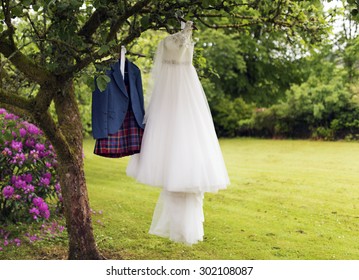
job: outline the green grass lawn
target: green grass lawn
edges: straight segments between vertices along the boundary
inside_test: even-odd
[[[216,194],[206,194],[204,203],[205,221],[204,225],[205,237],[204,241],[190,247],[148,234],[153,212],[160,190],[149,186],[139,184],[125,174],[128,158],[120,159],[105,159],[92,154],[94,140],[86,140],[84,144],[85,154],[85,167],[91,206],[97,212],[93,218],[95,235],[100,249],[108,259],[281,259],[359,259],[359,143],[276,140],[236,139],[226,139],[220,141],[232,184],[227,189]],[[62,242],[39,242],[35,245],[25,245],[0,253],[0,258],[61,258],[66,253],[66,243]]]

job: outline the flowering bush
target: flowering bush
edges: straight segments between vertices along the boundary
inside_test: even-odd
[[[42,131],[32,124],[22,120],[18,117],[0,108],[0,221],[18,222],[22,221],[47,220],[50,216],[50,210],[48,202],[51,201],[56,204],[55,211],[61,209],[62,204],[61,189],[55,171],[57,164],[56,157],[53,148],[43,135]]]

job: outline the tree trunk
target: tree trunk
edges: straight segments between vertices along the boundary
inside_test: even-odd
[[[78,106],[74,94],[73,81],[68,81],[63,83],[58,83],[61,87],[54,99],[60,128],[58,132],[62,134],[63,141],[56,140],[53,145],[57,153],[58,161],[58,173],[62,190],[63,200],[67,227],[69,238],[69,259],[103,259],[97,248],[94,237],[93,232],[89,202],[83,164],[83,141],[82,126]]]
[[[77,259],[102,259],[102,258],[97,249],[93,233],[89,203],[84,173],[82,160],[77,160],[69,159],[65,160],[61,159],[59,163],[58,173],[60,177],[60,182],[62,190],[66,221],[69,238],[69,253],[68,258],[73,260]]]

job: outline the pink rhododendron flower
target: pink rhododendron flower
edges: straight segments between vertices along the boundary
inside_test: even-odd
[[[29,184],[30,185],[27,185],[25,189],[25,193],[35,192],[33,191],[35,191],[35,187],[33,185]]]
[[[19,131],[21,137],[24,138],[26,136],[27,132],[25,128],[20,128]]]
[[[41,178],[40,180],[40,184],[44,186],[48,186],[50,184],[50,180],[47,178]]]
[[[6,156],[11,156],[12,155],[12,151],[8,148],[5,148],[2,152],[3,155]]]
[[[40,131],[35,125],[27,123],[27,129],[28,133],[32,134],[33,135],[39,135],[40,133]]]
[[[11,148],[17,151],[21,151],[23,147],[22,143],[14,140],[12,140],[11,144]]]
[[[13,183],[15,187],[15,188],[20,189],[24,189],[26,186],[27,185],[26,182],[19,177],[16,177],[16,179]]]
[[[35,145],[35,149],[40,152],[43,151],[44,151],[45,147],[45,145],[40,143],[38,143]]]
[[[38,209],[41,211],[39,212],[44,212],[48,210],[48,205],[44,202],[42,203],[38,206]]]
[[[11,198],[14,192],[14,188],[10,186],[6,186],[3,190],[3,193],[4,197],[8,199]]]
[[[22,177],[23,180],[27,183],[31,183],[33,179],[32,175],[30,174],[24,174]]]
[[[50,216],[50,212],[51,211],[47,210],[43,212],[42,215],[45,219],[48,219]]]
[[[39,215],[40,213],[39,209],[38,209],[35,207],[34,207],[30,209],[29,212],[30,214],[34,214]]]
[[[35,207],[34,207],[30,209],[29,212],[30,214],[34,214],[38,216],[40,215],[40,213],[39,209],[38,209]]]
[[[51,173],[47,172],[45,173],[44,173],[42,177],[45,178],[49,179],[50,181],[51,177]]]
[[[32,148],[30,147],[34,147],[36,143],[34,139],[32,138],[28,138],[25,143],[26,146]]]
[[[21,166],[22,166],[24,162],[26,159],[25,155],[23,153],[19,153],[17,154],[12,158],[11,162],[12,164],[16,164],[16,163]]]
[[[29,236],[29,239],[31,243],[36,241],[40,239],[35,235],[31,235],[33,236]]]
[[[60,232],[64,231],[65,227],[63,226],[59,226],[58,228]]]
[[[19,118],[13,114],[9,113],[5,113],[4,119],[9,120],[15,120]]]
[[[44,201],[41,197],[36,197],[35,199],[34,197],[32,201],[34,205],[38,207],[40,205],[45,202]]]
[[[40,158],[38,152],[34,150],[32,150],[31,152],[30,150],[30,154],[29,157],[32,158],[34,163],[36,163],[39,158]]]
[[[17,238],[16,239],[15,237],[14,242],[16,245],[16,246],[20,246],[21,244],[21,240]]]

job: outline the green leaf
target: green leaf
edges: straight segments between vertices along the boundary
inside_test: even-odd
[[[98,87],[101,92],[102,92],[106,89],[107,85],[111,80],[107,75],[101,75],[96,79],[97,85]]]
[[[41,6],[37,4],[36,4],[32,6],[33,10],[37,12],[40,8]]]
[[[141,25],[143,28],[147,28],[149,24],[149,16],[143,16],[141,19]]]
[[[7,131],[6,130],[4,134],[4,138],[6,141],[10,141],[13,140],[13,136],[12,136],[11,132]]]
[[[357,16],[359,12],[358,13],[358,9],[353,9],[351,12],[352,16]]]
[[[202,4],[204,8],[208,8],[210,4],[210,0],[203,0]]]
[[[102,45],[98,52],[99,55],[101,55],[109,51],[110,48],[109,45]]]
[[[353,5],[355,4],[356,0],[347,0],[348,4]]]
[[[33,0],[22,0],[21,2],[24,6],[28,6],[31,5],[32,1]]]
[[[23,8],[21,6],[18,6],[14,7],[11,11],[13,16],[19,17],[21,16],[23,12]]]
[[[74,8],[78,8],[82,6],[82,1],[76,0],[71,0],[71,2],[70,0],[71,4]]]
[[[9,121],[8,121],[7,125],[7,129],[14,128],[18,125],[17,124],[15,121],[11,120]]]
[[[180,24],[177,20],[173,19],[169,19],[167,23],[169,23],[167,24],[173,27],[179,26]]]

